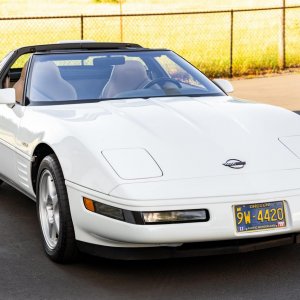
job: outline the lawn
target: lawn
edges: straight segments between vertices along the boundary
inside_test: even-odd
[[[224,76],[228,75],[230,63],[230,13],[220,13],[216,14],[204,14],[161,16],[145,16],[123,17],[123,40],[138,43],[146,47],[163,47],[170,48],[182,55],[210,76]],[[281,9],[272,11],[242,12],[234,13],[233,42],[233,70],[235,75],[277,71],[279,67],[278,63],[281,27]],[[0,57],[8,51],[22,45],[46,43],[69,39],[80,39],[80,18],[72,19],[63,19],[15,20],[0,21],[0,40],[1,44]],[[23,16],[53,15],[108,14],[118,13],[120,5],[98,4],[90,0],[50,1],[19,1],[19,5],[12,5],[11,1],[0,0],[0,11],[3,17]],[[132,0],[127,0],[123,7],[123,13],[145,13],[161,11],[181,11],[216,10],[223,9],[277,6],[281,4],[281,0],[268,0],[264,1],[252,0],[223,0],[196,1],[188,0],[183,1],[167,0],[163,1],[153,0],[136,1]],[[100,41],[120,41],[120,17],[111,17],[99,18],[93,17],[84,19],[84,38]],[[300,9],[288,9],[286,15],[286,57],[288,66],[300,66],[299,52],[300,48]],[[286,5],[300,5],[300,1],[290,0]],[[4,16],[3,11],[7,12]]]

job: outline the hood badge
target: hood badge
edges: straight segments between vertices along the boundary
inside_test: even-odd
[[[244,167],[246,164],[247,163],[236,159],[230,159],[228,160],[223,164],[224,166],[229,167],[235,169],[239,169],[244,168]]]

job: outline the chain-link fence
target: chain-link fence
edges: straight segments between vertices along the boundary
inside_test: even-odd
[[[34,44],[52,43],[62,40],[92,39],[98,41],[122,41],[138,43],[145,47],[170,48],[186,58],[208,75],[212,77],[229,76],[267,72],[274,72],[284,68],[300,66],[300,6],[254,9],[175,13],[147,14],[107,15],[40,17],[0,18],[0,57],[4,56],[7,52],[17,47]]]

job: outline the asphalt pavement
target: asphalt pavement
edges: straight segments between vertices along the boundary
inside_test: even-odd
[[[69,265],[59,265],[50,261],[43,252],[36,214],[35,203],[8,185],[4,184],[0,187],[0,299],[122,299],[152,299],[252,299],[300,299],[300,248],[296,246],[290,246],[243,254],[200,258],[157,261],[125,262],[106,260],[85,255],[81,256],[79,262]],[[256,89],[256,82],[252,80],[239,81],[236,95],[245,88],[249,88],[249,95],[253,97],[253,89],[261,95],[254,95],[266,102],[269,95],[261,94],[261,89]],[[291,87],[287,87],[291,98],[294,105],[297,100]],[[276,78],[274,97],[280,87]],[[284,83],[292,80],[283,79]],[[300,76],[294,79],[299,81]]]
[[[262,78],[243,79],[231,80],[235,90],[233,95],[240,98],[253,100],[256,101],[279,106],[295,111],[295,110],[300,111],[300,74],[294,73],[287,73],[289,74],[271,76]]]

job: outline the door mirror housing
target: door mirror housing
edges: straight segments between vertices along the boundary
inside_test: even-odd
[[[234,90],[234,88],[232,84],[228,80],[222,79],[214,79],[213,82],[218,86],[226,93],[232,93]]]
[[[13,88],[2,88],[4,89],[0,89],[0,104],[4,104],[13,105],[16,103],[16,96],[15,89]]]

